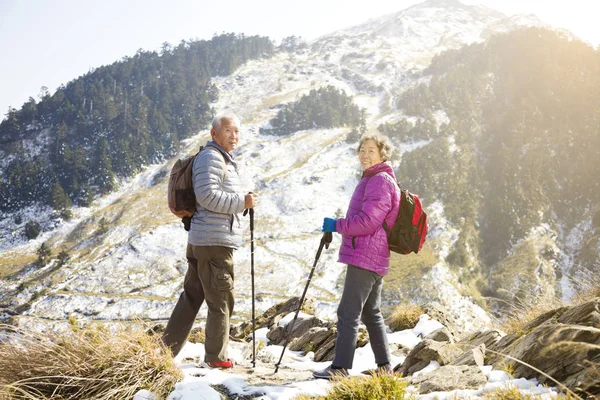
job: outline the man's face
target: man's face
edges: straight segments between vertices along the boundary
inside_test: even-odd
[[[218,129],[211,129],[211,135],[213,140],[224,149],[228,152],[232,151],[236,148],[239,141],[239,127],[233,119],[227,118],[223,118],[220,122]]]

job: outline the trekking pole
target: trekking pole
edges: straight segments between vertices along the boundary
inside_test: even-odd
[[[254,272],[254,210],[252,207],[249,211],[250,219],[251,246],[251,276],[252,298],[252,364],[255,368],[255,360],[256,356],[255,345],[255,295]]]
[[[252,364],[254,368],[255,366],[255,316],[255,296],[254,273],[254,209],[250,208],[245,210],[243,214],[245,216],[249,212],[250,223],[251,243],[251,269],[252,307]]]
[[[279,365],[280,365],[289,340],[289,335],[293,330],[296,320],[301,309],[310,283],[316,266],[324,246],[327,250],[332,240],[332,232],[324,232],[322,237],[320,243],[315,259],[306,284],[304,290],[300,299],[298,307],[287,334],[285,338],[284,346],[281,354],[279,360],[275,366],[274,374],[278,372]]]

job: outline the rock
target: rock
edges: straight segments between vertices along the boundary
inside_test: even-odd
[[[203,327],[196,327],[191,330],[187,340],[192,343],[204,343],[206,335],[205,334],[205,328]]]
[[[332,328],[332,335],[324,342],[323,342],[315,352],[314,361],[317,362],[328,361],[332,361],[334,357],[334,352],[337,335],[337,328]]]
[[[487,363],[497,368],[508,365],[513,367],[515,376],[529,379],[536,378],[542,384],[555,385],[546,375],[551,376],[565,385],[570,389],[580,393],[600,394],[600,376],[597,371],[597,366],[600,362],[600,353],[597,348],[600,344],[600,330],[582,325],[572,325],[552,322],[549,318],[530,332],[508,335],[489,349],[500,354],[487,354]],[[577,319],[591,321],[594,315],[588,317],[580,315]],[[503,356],[509,356],[520,361],[519,363]],[[528,365],[540,370],[543,374],[529,367]],[[580,311],[586,307],[576,306]],[[591,309],[590,313],[595,315],[595,309]],[[571,311],[568,315],[577,315]]]
[[[479,367],[473,366],[459,366],[450,365],[443,366],[433,371],[421,374],[416,377],[411,378],[411,384],[418,387],[419,394],[425,394],[440,391],[450,391],[460,389],[477,389],[486,384],[487,379]]]
[[[332,335],[331,329],[326,327],[311,327],[305,334],[300,337],[295,339],[291,342],[289,346],[290,350],[297,351],[303,351],[306,353],[312,351],[314,351]]]
[[[527,331],[532,329],[542,324],[551,322],[556,323],[558,318],[569,308],[567,307],[562,307],[557,309],[546,312],[542,314],[524,326],[523,330]]]
[[[160,335],[162,335],[163,334],[166,327],[166,324],[164,323],[159,323],[161,324],[157,324],[149,328],[146,332],[147,334],[151,336],[159,334]]]
[[[158,396],[155,394],[149,391],[144,389],[139,391],[134,395],[133,400],[158,400]]]
[[[454,343],[455,341],[453,337],[451,332],[445,327],[442,327],[432,332],[424,338],[431,340],[441,342],[445,342]]]
[[[433,302],[429,303],[423,307],[424,312],[427,314],[433,319],[439,322],[446,327],[454,338],[460,338],[463,334],[458,324],[452,315],[446,312],[444,308],[439,302]]]
[[[486,347],[484,343],[472,348],[466,351],[461,355],[450,363],[450,365],[456,365],[477,366],[481,367],[484,365],[485,355],[485,351]]]
[[[292,312],[296,312],[298,308],[300,297],[294,297],[283,303],[279,303],[271,307],[255,320],[255,328],[257,329],[266,327],[271,328],[276,325],[284,316]],[[252,333],[252,320],[230,327],[230,336],[239,339],[243,339]],[[315,299],[311,298],[306,298],[301,311],[305,313],[315,315],[317,307]]]
[[[406,357],[411,350],[410,348],[405,347],[400,344],[391,344],[389,345],[391,354],[392,354],[398,357]]]
[[[442,365],[447,365],[463,353],[465,351],[455,344],[434,341],[434,340],[425,339],[415,346],[400,366],[395,368],[395,372],[399,372],[404,376],[409,376],[429,365],[430,361],[435,361]]]
[[[478,346],[482,344],[487,348],[497,343],[505,334],[499,330],[493,329],[492,330],[482,331],[476,332],[465,338],[458,343],[462,345],[467,346],[470,348]]]
[[[287,341],[291,343],[293,339],[301,337],[313,327],[331,327],[331,323],[326,322],[316,317],[312,317],[304,319],[299,318],[294,322],[292,331],[289,330],[292,328],[291,322],[284,326],[279,326],[267,333],[267,337],[273,344],[282,345]]]
[[[583,325],[597,328],[600,327],[600,298],[597,298],[566,310],[558,319],[558,323],[577,325]]]

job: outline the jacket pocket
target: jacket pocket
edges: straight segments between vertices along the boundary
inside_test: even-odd
[[[234,290],[233,267],[232,263],[226,260],[220,260],[210,259],[209,264],[212,279],[211,286],[216,289],[220,291]]]

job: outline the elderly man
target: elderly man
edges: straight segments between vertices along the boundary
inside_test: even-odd
[[[200,307],[205,299],[208,307],[208,313],[206,322],[205,363],[214,368],[231,368],[235,363],[227,357],[230,322],[234,304],[233,292],[234,282],[233,250],[240,246],[242,238],[240,214],[245,209],[255,207],[257,199],[257,194],[245,194],[241,192],[237,165],[231,153],[238,146],[240,121],[236,115],[231,113],[220,113],[212,119],[211,139],[193,161],[193,183],[197,204],[197,208],[191,222],[186,253],[188,268],[184,281],[183,291],[172,313],[162,338],[163,342],[172,350],[173,356],[178,354],[188,336]]]

